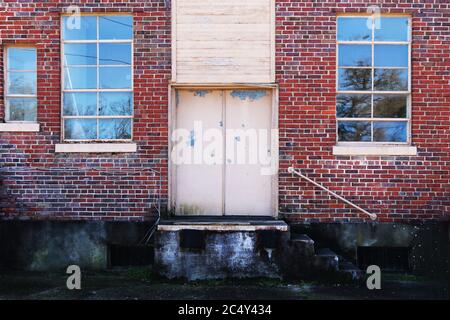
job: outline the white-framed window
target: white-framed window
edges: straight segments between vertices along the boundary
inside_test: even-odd
[[[37,53],[36,48],[29,46],[7,46],[5,52],[5,60],[6,64],[5,71],[5,122],[25,122],[34,123],[37,119]]]
[[[62,116],[63,136],[65,141],[90,141],[94,140],[105,141],[131,140],[133,123],[133,17],[129,15],[82,15],[78,17],[62,16]],[[73,21],[79,17],[79,23]]]
[[[388,15],[379,17],[375,15],[360,16],[338,16],[337,21],[337,94],[336,101],[337,143],[400,144],[410,144],[411,94],[411,21],[409,17]]]

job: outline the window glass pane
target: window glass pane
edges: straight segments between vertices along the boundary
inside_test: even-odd
[[[37,109],[37,100],[34,98],[27,98],[23,99],[15,98],[11,98],[7,101],[9,108],[9,121],[36,121]]]
[[[66,119],[64,129],[65,135],[65,139],[96,139],[97,132],[96,123],[97,119]]]
[[[132,115],[133,96],[131,92],[105,92],[100,94],[100,115]]]
[[[64,116],[95,116],[97,113],[97,93],[93,92],[79,92],[75,93],[64,93],[63,111]]]
[[[389,142],[406,142],[407,126],[407,122],[403,121],[404,122],[374,122],[374,141]]]
[[[401,118],[405,118],[407,115],[407,96],[398,96],[384,95],[386,96],[378,95],[374,95],[374,117]]]
[[[370,122],[356,121],[338,121],[338,137],[339,141],[371,141],[371,127]]]
[[[408,34],[408,27],[409,19],[406,17],[383,17],[380,19],[379,28],[375,27],[375,41],[409,41]]]
[[[96,44],[64,44],[64,65],[97,65],[97,49]]]
[[[7,54],[8,68],[9,71],[16,70],[25,70],[32,71],[36,70],[36,49],[32,48],[7,48],[8,56]]]
[[[372,90],[371,77],[371,69],[339,69],[339,90]]]
[[[100,139],[131,139],[131,119],[127,118],[127,119],[99,119],[99,125]]]
[[[349,18],[351,17],[338,17],[338,30],[337,39],[340,41],[372,41],[372,17]]]
[[[352,66],[372,66],[372,47],[369,45],[339,45],[339,67]]]
[[[108,39],[132,39],[133,27],[133,18],[130,16],[99,16],[99,35],[101,40]]]
[[[375,69],[374,82],[374,90],[381,91],[408,91],[408,69]]]
[[[97,24],[95,16],[63,16],[63,40],[95,40],[97,37]]]
[[[105,89],[127,89],[131,88],[131,68],[125,67],[100,67],[100,88]]]
[[[104,43],[100,45],[100,65],[131,65],[131,44],[118,44]]]
[[[65,78],[64,82],[65,86],[65,89],[93,89],[97,88],[97,75],[95,67],[66,67],[65,70]]]
[[[338,94],[337,97],[337,102],[336,111],[337,117],[342,118],[365,117],[371,117],[371,95],[350,95]]]
[[[23,94],[32,95],[36,94],[36,72],[8,72],[8,94]]]
[[[374,62],[376,67],[408,67],[408,46],[404,45],[375,45],[374,50]]]

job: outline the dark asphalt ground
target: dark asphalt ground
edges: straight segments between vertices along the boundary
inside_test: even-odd
[[[449,284],[445,281],[435,281],[419,277],[399,274],[386,274],[382,276],[382,290],[368,290],[363,281],[360,285],[352,284],[344,284],[294,281],[290,282],[268,279],[236,280],[216,280],[196,282],[172,281],[152,278],[150,269],[138,268],[92,272],[82,271],[81,290],[68,290],[66,286],[67,275],[64,270],[52,272],[0,272],[0,299],[52,300],[59,299],[103,300],[116,299],[135,300],[210,299],[264,299],[299,300],[312,299],[316,300],[357,299],[449,299]]]

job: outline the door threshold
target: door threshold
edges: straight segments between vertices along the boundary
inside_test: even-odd
[[[272,217],[258,216],[198,216],[182,217],[179,216],[161,221],[158,226],[158,230],[163,231],[177,231],[185,229],[196,230],[223,231],[252,231],[267,230],[288,231],[288,226],[283,220],[277,220]]]

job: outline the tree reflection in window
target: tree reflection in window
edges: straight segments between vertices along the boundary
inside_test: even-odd
[[[336,109],[338,141],[387,142],[406,142],[408,137],[409,117],[409,71],[410,53],[409,18],[403,17],[382,16],[380,20],[381,28],[375,30],[375,24],[374,15],[365,17],[357,16],[338,17],[337,36],[338,67]]]
[[[67,27],[67,17],[63,17],[63,64],[64,76],[63,99],[64,138],[71,140],[127,140],[132,138],[133,96],[133,72],[132,68],[133,54],[133,17],[129,15],[121,15],[109,16],[100,15],[96,16],[81,16],[81,26],[77,31]]]

